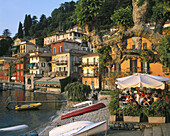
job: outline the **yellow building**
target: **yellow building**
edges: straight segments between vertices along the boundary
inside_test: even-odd
[[[82,56],[82,83],[90,86],[92,90],[93,89],[98,89],[100,87],[99,74],[99,57],[98,53],[93,53],[91,54],[87,54],[89,55]]]
[[[32,50],[36,50],[36,48],[35,44],[32,43],[32,42],[23,41],[25,42],[21,42],[20,47],[20,53],[30,53],[28,52]]]

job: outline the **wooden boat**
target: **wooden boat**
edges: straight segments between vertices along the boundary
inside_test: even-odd
[[[83,114],[89,112],[100,109],[101,108],[106,107],[105,104],[101,103],[96,103],[98,104],[93,104],[93,105],[82,108],[77,109],[67,113],[63,114],[62,113],[61,120],[72,117]]]
[[[35,109],[41,106],[43,104],[41,103],[33,103],[31,104],[19,105],[15,106],[15,110],[22,110]]]
[[[18,125],[16,126],[4,128],[0,128],[0,132],[13,131],[15,131],[28,128],[28,125]]]
[[[70,131],[75,130],[82,127],[87,126],[93,123],[94,122],[88,121],[78,121],[74,122],[64,125],[57,127],[53,129],[49,132],[49,136],[53,136],[60,135],[64,133],[66,133]]]
[[[67,124],[53,129],[49,132],[49,136],[85,136],[94,135],[102,132],[107,130],[107,121],[103,121],[95,123],[91,122],[88,125],[88,123],[85,125],[81,125],[83,124],[83,120],[82,122],[76,122]],[[74,125],[78,126],[79,124],[79,127],[75,127],[73,128]]]
[[[74,107],[79,107],[87,105],[89,106],[93,104],[93,101],[85,101],[80,103],[79,103],[73,106]]]

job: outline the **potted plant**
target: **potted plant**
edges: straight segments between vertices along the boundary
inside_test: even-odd
[[[123,118],[124,122],[140,122],[140,120],[141,108],[137,107],[139,106],[133,105],[128,105],[124,107],[123,110]]]
[[[166,116],[166,112],[168,115],[169,110],[168,105],[164,100],[159,100],[157,101],[152,103],[149,107],[150,108],[146,108],[145,107],[144,112],[148,118],[148,122],[151,123],[165,123]]]
[[[119,109],[119,91],[117,90],[115,90],[111,92],[111,99],[108,107],[110,112],[110,122],[115,122],[116,120],[116,115],[118,115]]]

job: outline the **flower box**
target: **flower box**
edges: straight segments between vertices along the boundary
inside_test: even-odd
[[[165,123],[165,117],[148,117],[148,122],[151,123]]]
[[[140,122],[140,116],[123,116],[124,122],[133,122],[131,123],[136,122]]]
[[[116,115],[110,115],[110,122],[115,122],[116,120]]]

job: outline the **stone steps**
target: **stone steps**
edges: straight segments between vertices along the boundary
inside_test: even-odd
[[[151,128],[145,128],[144,131],[144,136],[170,136],[170,123],[166,123],[168,124],[162,124],[150,127]]]

